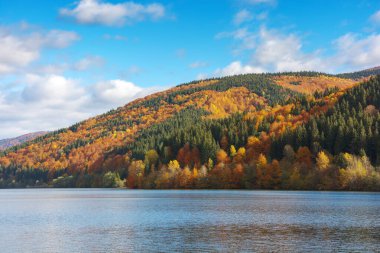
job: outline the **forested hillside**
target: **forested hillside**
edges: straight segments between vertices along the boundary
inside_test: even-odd
[[[376,67],[372,68],[356,72],[345,73],[336,75],[337,77],[348,78],[359,80],[362,78],[371,77],[369,76],[379,75],[380,73],[380,67]]]
[[[18,146],[3,151],[0,156],[0,187],[117,187],[140,188],[234,188],[257,189],[307,189],[330,190],[380,190],[380,128],[380,77],[371,77],[361,72],[334,76],[315,72],[273,74],[249,74],[192,82],[137,100],[117,109],[66,128],[55,131]]]

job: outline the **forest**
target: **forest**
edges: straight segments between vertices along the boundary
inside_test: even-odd
[[[52,132],[20,145],[5,150],[0,153],[0,187],[121,187],[137,189],[264,189],[380,191],[380,76],[373,76],[374,72],[360,72],[333,76],[315,72],[298,72],[300,73],[249,74],[191,82],[138,100],[99,116],[78,123],[70,127]]]

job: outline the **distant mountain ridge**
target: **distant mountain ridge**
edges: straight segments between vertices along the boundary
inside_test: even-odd
[[[338,77],[349,78],[353,79],[357,79],[364,78],[380,74],[380,66],[376,66],[378,67],[375,67],[367,69],[361,71],[346,73],[344,73],[336,75]]]
[[[2,150],[15,146],[22,144],[28,141],[30,141],[38,137],[48,133],[47,131],[38,131],[40,132],[35,132],[22,135],[17,137],[4,139],[0,140],[0,150]]]

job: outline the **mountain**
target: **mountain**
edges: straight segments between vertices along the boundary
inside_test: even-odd
[[[380,76],[370,77],[369,73],[378,74],[378,68],[348,74],[334,75],[315,72],[282,73],[270,74],[248,74],[190,82],[134,101],[124,106],[60,130],[38,137],[33,140],[6,150],[0,154],[0,187],[114,187],[125,186],[129,188],[223,188],[278,189],[359,190],[380,190],[380,175],[378,167],[380,163]]]
[[[0,140],[0,150],[3,150],[14,146],[19,145],[28,141],[30,141],[34,139],[47,133],[49,133],[45,131],[41,131],[39,132],[29,133],[13,138],[4,139]]]
[[[356,72],[346,73],[341,74],[337,75],[339,77],[355,79],[359,79],[368,77],[380,74],[380,66],[376,67],[371,68]]]

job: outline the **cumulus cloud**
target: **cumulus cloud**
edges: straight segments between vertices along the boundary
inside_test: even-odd
[[[218,33],[215,37],[216,39],[220,39],[231,38],[235,40],[240,42],[238,46],[234,48],[233,53],[235,55],[237,55],[241,53],[246,50],[250,50],[254,49],[256,45],[257,35],[251,32],[246,28],[239,28],[234,31],[230,32],[224,32]]]
[[[305,53],[302,48],[302,43],[298,36],[294,34],[283,34],[276,30],[269,30],[262,26],[257,34],[250,32],[246,28],[242,28],[227,34],[231,37],[236,40],[240,41],[240,43],[234,50],[235,53],[237,51],[248,50],[251,54],[249,63],[244,64],[239,61],[234,61],[225,67],[215,71],[215,74],[222,76],[229,75],[249,73],[274,72],[313,70],[327,70],[327,67],[322,60],[318,51],[310,53]]]
[[[234,61],[225,67],[220,69],[218,69],[213,73],[217,76],[228,76],[241,74],[254,73],[261,73],[265,72],[265,70],[259,67],[256,67],[248,65],[244,65],[239,61]]]
[[[24,70],[23,72],[32,72],[36,74],[52,74],[61,75],[67,71],[73,71],[82,72],[87,71],[91,69],[103,67],[106,62],[102,57],[96,56],[88,55],[76,61],[71,61],[56,63],[33,64],[29,68]]]
[[[0,101],[0,120],[2,123],[0,126],[0,138],[16,136],[30,132],[42,130],[54,130],[66,126],[90,116],[88,112],[83,109],[85,105],[89,103],[90,99],[86,94],[85,89],[80,87],[77,80],[67,78],[57,75],[42,75],[28,74],[18,82],[26,84],[16,91],[12,92],[5,90],[1,90],[2,98]]]
[[[39,57],[39,51],[29,45],[22,40],[18,38],[8,34],[0,34],[0,74],[8,73],[13,71],[19,67],[23,67],[35,60]]]
[[[380,25],[380,10],[379,10],[370,17],[371,22],[372,22],[377,25]]]
[[[45,46],[55,48],[63,48],[67,47],[73,43],[74,41],[79,40],[79,36],[78,34],[74,32],[57,30],[51,30],[53,31],[49,31],[46,35],[42,34],[38,34],[35,39],[39,38],[40,39],[39,46]]]
[[[337,52],[330,61],[336,65],[349,70],[352,70],[360,68],[367,68],[377,66],[380,64],[380,34],[372,34],[366,37],[361,37],[356,34],[349,33],[342,36],[333,42],[336,48]]]
[[[68,46],[80,38],[76,33],[67,31],[55,30],[43,33],[43,32],[28,31],[21,34],[12,32],[8,29],[0,26],[0,75],[13,72],[27,66],[31,63],[39,58],[41,51],[45,48],[63,48]]]
[[[249,36],[250,33],[249,33],[247,28],[240,28],[236,30],[231,32],[223,32],[219,33],[214,37],[217,39],[229,38],[230,37],[234,39],[244,39]]]
[[[116,80],[111,80],[98,83],[95,87],[95,97],[100,100],[106,102],[110,103],[121,104],[126,101],[128,101],[133,98],[144,89],[138,86],[133,83],[122,80]]]
[[[105,63],[103,58],[99,56],[88,56],[84,58],[75,63],[73,67],[74,67],[75,70],[82,71],[86,70],[93,67],[100,67],[104,65],[104,63]]]
[[[118,107],[123,105],[138,98],[144,97],[150,94],[160,91],[164,89],[163,87],[152,87],[144,88],[137,85],[132,82],[127,81],[119,79],[112,80],[102,81],[97,83],[88,91],[91,95],[91,100],[89,104],[92,108],[97,108],[99,109],[98,113],[102,113],[105,111],[105,107],[108,110],[112,108]]]
[[[261,27],[259,35],[259,41],[252,58],[252,62],[259,66],[265,66],[265,68],[275,72],[290,71],[315,70],[324,70],[325,67],[317,52],[309,53],[304,53],[302,49],[302,44],[300,39],[294,34],[285,35],[273,30],[269,30],[263,27]]]
[[[209,78],[209,75],[205,73],[199,73],[196,77],[197,80],[203,80]]]
[[[114,4],[97,0],[80,0],[73,9],[63,8],[59,11],[61,16],[73,18],[77,22],[83,24],[99,24],[109,26],[120,26],[126,23],[131,23],[144,20],[148,18],[156,20],[165,16],[165,8],[162,4],[154,3],[145,5],[132,2],[127,2]]]
[[[25,79],[27,84],[24,89],[22,93],[22,98],[25,103],[33,103],[37,102],[41,105],[48,106],[63,106],[69,103],[75,103],[82,99],[85,94],[85,90],[80,86],[76,80],[68,79],[62,76],[56,75],[51,75],[43,76],[32,74],[28,74]]]
[[[244,9],[240,11],[234,16],[233,22],[235,25],[239,25],[245,22],[251,21],[253,18],[252,14],[248,11],[248,10]]]
[[[259,30],[255,32],[250,31],[245,27],[236,29],[234,31],[218,33],[214,38],[221,39],[230,38],[236,43],[232,52],[235,57],[245,50],[245,55],[249,54],[249,60],[244,62],[235,59],[231,63],[224,67],[217,69],[214,74],[220,76],[249,73],[266,72],[301,71],[321,71],[330,73],[349,72],[374,67],[380,65],[380,34],[376,32],[364,34],[347,33],[339,37],[331,42],[331,53],[328,55],[323,55],[324,49],[318,49],[308,52],[304,50],[302,40],[298,35],[293,33],[287,34],[279,30],[269,29],[262,25]],[[235,24],[239,25],[249,13],[244,12],[239,12],[234,19]],[[380,11],[376,11],[369,19],[373,24],[380,24]],[[256,4],[261,4],[268,3],[275,4],[275,1],[259,0],[246,0],[247,3]],[[265,12],[261,18],[267,18]]]
[[[61,74],[65,72],[67,70],[71,68],[71,66],[69,63],[63,62],[61,63],[52,63],[46,64],[40,65],[42,64],[36,64],[30,67],[31,70],[32,68],[33,73],[38,74]]]
[[[116,79],[103,81],[94,84],[84,85],[83,80],[68,78],[62,75],[50,74],[28,74],[19,81],[20,85],[16,91],[0,86],[0,123],[0,139],[10,137],[16,136],[30,132],[44,130],[53,130],[69,126],[74,123],[105,112],[111,109],[125,104],[137,98],[142,97],[154,92],[161,90],[163,88],[143,88],[131,82]]]
[[[214,74],[220,76],[249,73],[266,72],[305,71],[321,71],[331,73],[346,72],[369,68],[380,65],[380,34],[376,33],[370,34],[366,36],[350,33],[343,35],[332,42],[332,53],[327,56],[322,54],[323,50],[318,49],[307,53],[303,48],[302,40],[295,34],[284,34],[277,30],[271,30],[264,27],[261,27],[257,34],[250,32],[245,27],[232,32],[219,34],[218,37],[229,37],[240,42],[234,50],[248,50],[251,59],[245,63],[235,60],[226,66],[222,68],[217,69]]]

